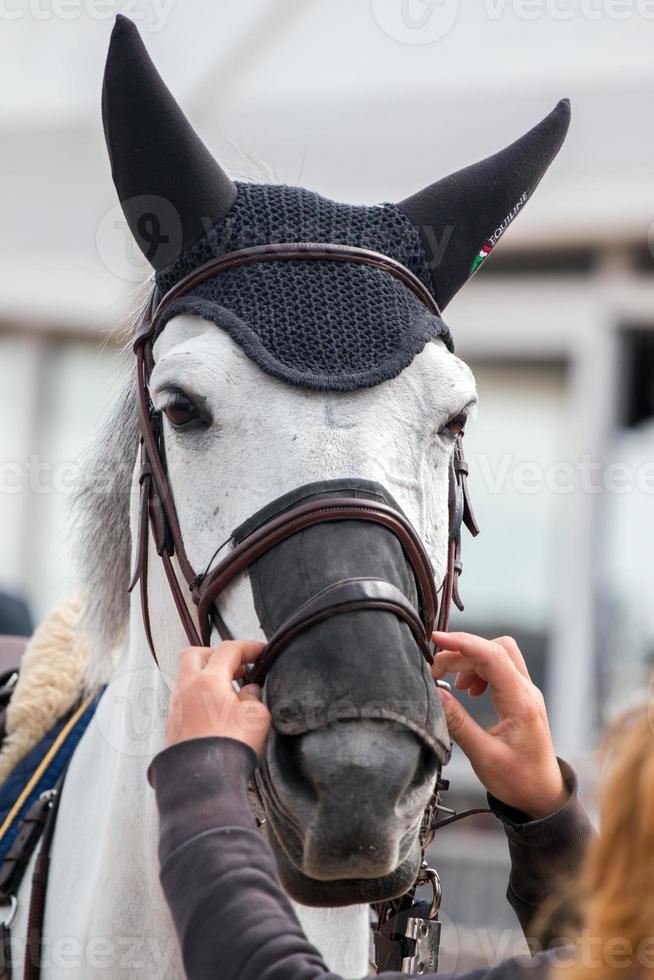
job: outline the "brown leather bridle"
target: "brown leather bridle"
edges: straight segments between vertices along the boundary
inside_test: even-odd
[[[292,615],[272,637],[258,659],[249,679],[263,684],[268,671],[289,641],[319,621],[355,609],[376,609],[392,612],[409,626],[424,657],[431,663],[431,634],[434,627],[446,631],[452,602],[462,609],[457,583],[461,570],[461,523],[475,536],[478,532],[467,489],[468,468],[463,455],[461,436],[457,437],[450,469],[449,510],[450,529],[446,573],[443,582],[440,606],[432,566],[420,539],[408,520],[393,508],[372,499],[345,496],[311,501],[293,507],[262,525],[242,541],[212,570],[198,575],[187,556],[166,469],[160,413],[155,411],[147,388],[154,364],[153,345],[162,327],[162,316],[172,303],[203,282],[225,271],[255,263],[287,261],[319,261],[348,262],[372,267],[392,275],[413,292],[433,315],[440,316],[438,305],[426,286],[407,268],[388,256],[367,249],[338,244],[293,242],[250,247],[214,258],[184,277],[161,298],[154,289],[136,331],[135,343],[139,421],[141,436],[140,509],[136,563],[129,591],[140,581],[143,621],[150,649],[157,662],[152,636],[147,590],[149,526],[183,627],[191,646],[209,645],[213,626],[224,640],[233,638],[214,604],[225,588],[265,552],[297,532],[317,523],[346,520],[371,521],[391,531],[400,543],[417,581],[418,611],[397,587],[376,578],[354,578],[337,582],[313,597]],[[182,587],[171,560],[175,555],[188,589]],[[187,597],[196,605],[199,630],[191,613]]]

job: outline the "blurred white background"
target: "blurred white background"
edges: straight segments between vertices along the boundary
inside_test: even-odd
[[[451,0],[252,0],[236,4],[205,0],[0,0],[0,215],[0,586],[26,598],[36,620],[73,587],[65,510],[79,457],[129,365],[111,332],[123,318],[147,269],[128,244],[105,156],[100,115],[101,76],[114,14],[122,10],[136,21],[159,69],[201,135],[232,174],[297,183],[357,204],[396,199],[509,143],[545,115],[563,95],[572,100],[573,119],[568,139],[539,190],[475,279],[446,311],[460,353],[475,369],[480,395],[479,415],[466,437],[474,499],[483,534],[464,543],[466,613],[456,621],[472,631],[516,634],[547,699],[559,752],[582,764],[603,722],[620,704],[643,695],[654,653],[654,588],[652,584],[654,464],[654,268],[650,246],[654,205],[652,104],[654,100],[654,3],[649,0],[481,0],[473,5]],[[458,902],[465,876],[486,869],[494,890],[504,871],[501,846],[482,831],[461,833],[446,862],[446,904],[456,920],[471,926],[505,921],[479,885],[474,902]],[[457,759],[460,792],[474,792],[471,775]]]

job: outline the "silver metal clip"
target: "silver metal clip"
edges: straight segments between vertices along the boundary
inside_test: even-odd
[[[11,926],[15,918],[18,906],[17,897],[12,894],[9,898],[9,908],[6,919],[0,923],[5,929],[9,929]]]
[[[429,882],[432,889],[432,900],[430,910],[428,916],[429,921],[437,917],[441,902],[442,894],[442,887],[439,876],[436,870],[427,866],[425,861],[422,862],[418,877],[418,883],[424,883]]]
[[[433,973],[437,972],[438,966],[438,958],[441,928],[441,923],[436,919],[429,919],[410,917],[407,920],[405,934],[406,938],[414,941],[415,945],[412,955],[403,957],[401,970],[403,974],[421,975],[428,972]]]
[[[442,896],[442,887],[438,873],[423,860],[417,879],[418,884],[429,883],[432,889],[432,900],[427,917],[408,916],[404,936],[415,944],[411,955],[403,957],[401,972],[421,975],[426,972],[437,972],[441,925],[437,918]]]

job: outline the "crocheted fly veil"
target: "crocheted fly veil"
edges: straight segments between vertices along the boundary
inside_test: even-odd
[[[233,269],[211,279],[167,309],[163,322],[181,312],[197,313],[223,327],[260,367],[284,381],[312,388],[349,390],[372,385],[396,376],[432,337],[441,335],[451,347],[449,331],[441,319],[430,314],[415,294],[387,273],[368,266],[317,260],[313,262],[291,261],[264,263]],[[300,241],[354,244],[390,255],[419,274],[426,285],[429,281],[426,259],[416,230],[396,206],[356,207],[334,203],[303,189],[283,186],[239,184],[237,199],[219,228],[214,229],[156,278],[160,288],[165,291],[182,275],[213,256],[244,247],[275,242]]]
[[[405,266],[429,288],[441,310],[481,264],[533,191],[562,144],[569,122],[569,104],[565,99],[538,125],[500,153],[443,179],[398,204],[356,206],[332,202],[306,189],[284,186],[233,183],[196,135],[152,64],[133,23],[119,16],[112,35],[103,88],[103,118],[113,176],[124,213],[135,239],[154,268],[160,296],[209,259],[242,248],[270,243],[309,242],[357,246],[385,254]],[[201,283],[168,306],[160,326],[179,313],[198,314],[225,330],[260,368],[283,381],[308,388],[350,390],[375,385],[398,375],[431,339],[438,337],[452,350],[452,335],[441,318],[429,312],[411,289],[384,270],[348,262],[288,260],[235,267]]]

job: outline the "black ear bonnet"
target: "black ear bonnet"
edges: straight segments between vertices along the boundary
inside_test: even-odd
[[[160,296],[208,259],[251,246],[287,242],[331,243],[371,249],[402,263],[430,289],[441,311],[483,261],[531,195],[566,137],[570,113],[568,101],[563,99],[542,122],[501,152],[440,180],[397,205],[357,206],[333,202],[300,187],[235,183],[222,170],[192,128],[153,65],[133,23],[119,15],[112,35],[103,85],[103,121],[114,181],[128,225],[154,270]],[[308,388],[348,390],[373,386],[398,375],[431,340],[438,338],[453,351],[451,333],[441,318],[429,312],[410,289],[386,272],[369,266],[316,260],[259,263],[223,271],[173,302],[166,311],[162,324],[176,314],[195,314],[217,323],[266,372],[288,383]]]
[[[162,324],[182,312],[194,313],[211,320],[226,331],[262,369],[284,381],[310,388],[350,390],[374,385],[398,375],[431,338],[440,336],[452,350],[450,331],[441,319],[429,313],[415,294],[383,270],[351,263],[286,261],[255,264],[223,272],[173,303],[163,316]],[[213,256],[253,245],[297,241],[343,243],[368,248],[395,258],[430,286],[428,269],[418,232],[396,205],[357,207],[335,203],[301,188],[270,185],[237,184],[238,196],[224,220],[156,277],[162,294],[186,274]]]

